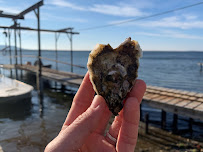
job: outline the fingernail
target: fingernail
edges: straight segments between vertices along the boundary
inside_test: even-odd
[[[97,108],[104,105],[105,102],[102,96],[98,95],[96,95],[93,100],[91,105],[93,108]]]

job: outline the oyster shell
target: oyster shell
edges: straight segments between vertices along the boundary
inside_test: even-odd
[[[108,106],[110,111],[115,115],[119,113],[123,107],[123,100],[126,98],[127,94],[132,88],[138,75],[137,73],[139,65],[139,58],[142,54],[142,51],[137,41],[131,40],[130,36],[114,50],[110,45],[97,44],[94,50],[93,49],[89,55],[87,66],[89,71],[90,80],[96,93],[103,96]]]

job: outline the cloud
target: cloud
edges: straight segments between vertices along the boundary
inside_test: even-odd
[[[128,22],[124,24],[121,25],[124,26],[138,26],[145,27],[164,28],[175,28],[184,29],[201,28],[199,29],[203,28],[203,22],[202,20],[198,20],[198,16],[192,15],[185,15],[187,14],[183,15],[167,17],[158,20],[150,21],[145,20],[141,21],[133,22]],[[112,21],[108,23],[110,24],[118,24],[124,22],[129,21],[131,20],[122,20],[118,21]]]
[[[53,0],[48,3],[49,4],[61,7],[67,7],[75,10],[86,11],[99,13],[103,14],[116,16],[129,17],[142,16],[147,14],[141,11],[136,7],[132,5],[121,3],[115,4],[117,5],[101,4],[92,4],[94,5],[84,7],[84,6],[77,5],[73,3],[68,2],[63,0]]]
[[[148,36],[153,37],[164,37],[173,38],[188,39],[196,39],[203,40],[203,36],[199,36],[190,34],[187,34],[171,30],[163,30],[161,31],[159,32],[161,33],[157,33],[141,32],[136,32],[136,34]]]
[[[10,6],[0,6],[0,10],[1,10],[6,13],[10,13],[15,14],[19,13],[21,10],[19,8]],[[0,2],[1,2],[1,1],[0,0]]]
[[[185,17],[183,16],[184,17],[176,16],[172,16],[174,17],[169,17],[161,19],[162,20],[152,21],[148,21],[141,23],[139,23],[139,25],[144,26],[156,27],[160,27],[177,28],[184,29],[199,28],[203,28],[203,21],[199,20],[198,21],[196,16]]]
[[[42,16],[42,20],[50,20],[50,19],[54,20],[63,21],[69,21],[83,23],[87,22],[87,20],[83,18],[71,18],[60,16],[50,15],[52,14],[47,13],[43,13]]]
[[[50,4],[62,7],[66,7],[71,8],[77,10],[85,11],[86,9],[82,7],[72,3],[68,2],[64,0],[53,0],[47,3]]]
[[[188,14],[183,14],[182,16],[187,20],[194,20],[198,18],[196,15]]]
[[[121,4],[117,5],[113,5],[99,4],[95,4],[89,8],[89,11],[105,14],[109,15],[120,16],[128,17],[141,16],[145,15],[146,14],[142,12],[136,8],[132,6],[128,5],[123,5]]]

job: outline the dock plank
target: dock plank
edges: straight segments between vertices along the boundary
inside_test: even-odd
[[[203,103],[203,98],[199,98],[196,100]]]
[[[163,102],[166,103],[176,98],[172,97],[167,97],[159,100],[161,101],[159,102]]]
[[[192,102],[189,100],[184,100],[175,104],[177,106],[183,107]]]
[[[62,71],[56,71],[58,70],[42,67],[42,78],[43,78],[58,82],[64,85],[70,85],[74,87],[79,88],[79,87],[82,82],[82,80],[84,76],[82,75],[81,75],[74,73]],[[16,68],[27,71],[31,72],[36,73],[38,69],[36,66],[28,65],[17,65]],[[6,66],[4,67],[8,67],[10,66]]]
[[[203,112],[203,103],[201,104],[194,109],[202,112]]]
[[[200,102],[194,101],[185,106],[185,108],[192,108],[193,109],[201,104]]]
[[[164,88],[161,87],[147,86],[147,94],[146,99],[144,95],[143,101],[151,106],[155,108],[163,109],[163,110],[174,113],[186,116],[196,119],[203,120],[203,116],[202,118],[203,112],[203,94],[201,93],[192,92],[180,90]]]
[[[173,105],[178,104],[176,103],[180,102],[184,100],[179,98],[174,98],[172,101],[171,99],[169,103],[168,101],[168,104]]]

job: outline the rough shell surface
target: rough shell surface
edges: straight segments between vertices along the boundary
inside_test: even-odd
[[[97,46],[93,49],[89,55],[88,61],[87,65],[90,77],[90,81],[92,82],[95,92],[100,95],[103,96],[110,110],[114,115],[118,115],[118,113],[122,110],[123,106],[123,101],[126,97],[127,94],[132,88],[138,75],[137,73],[139,65],[139,58],[142,54],[142,51],[137,41],[131,40],[131,38],[127,38],[124,42],[115,49],[114,49],[109,45],[97,44]]]

